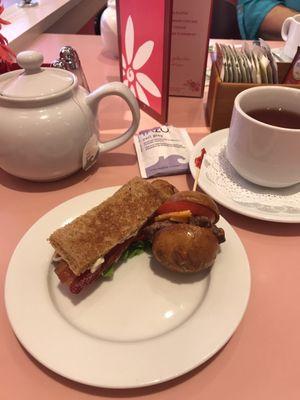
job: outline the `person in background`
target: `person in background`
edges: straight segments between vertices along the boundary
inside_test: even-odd
[[[281,40],[281,27],[285,19],[300,13],[300,0],[285,0],[281,1],[275,0],[239,0],[236,2],[237,10],[237,14],[240,32],[243,39],[257,39],[261,37],[268,40]]]

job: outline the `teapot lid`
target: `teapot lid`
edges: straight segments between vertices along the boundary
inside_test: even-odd
[[[23,69],[10,72],[0,76],[0,98],[5,98],[13,100],[38,100],[47,98],[66,93],[77,81],[76,77],[71,73],[65,70],[56,68],[41,68],[43,61],[43,57],[41,53],[34,51],[23,51],[17,55],[17,62]]]

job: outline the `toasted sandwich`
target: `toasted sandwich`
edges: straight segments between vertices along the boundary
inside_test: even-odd
[[[100,277],[117,261],[132,243],[138,240],[141,230],[150,222],[152,217],[161,204],[178,190],[166,181],[160,179],[150,183],[140,178],[135,177],[122,187],[111,197],[63,227],[58,229],[49,237],[49,241],[56,251],[56,255],[54,259],[55,271],[62,283],[67,285],[72,293],[77,294],[86,286]]]

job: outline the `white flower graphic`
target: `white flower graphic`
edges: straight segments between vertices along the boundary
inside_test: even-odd
[[[134,25],[131,16],[129,16],[126,23],[125,40],[125,48],[126,56],[122,55],[123,83],[128,86],[135,96],[145,104],[149,106],[149,101],[144,90],[145,90],[155,97],[161,97],[161,94],[158,88],[152,80],[145,74],[138,71],[144,66],[151,56],[154,46],[154,42],[151,40],[144,42],[138,49],[135,55],[133,54],[134,44]]]

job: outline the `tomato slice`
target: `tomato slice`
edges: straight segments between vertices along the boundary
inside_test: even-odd
[[[204,216],[208,218],[212,223],[214,223],[216,219],[215,213],[210,209],[209,208],[199,204],[184,200],[179,200],[177,201],[167,201],[164,203],[157,209],[156,214],[160,215],[162,214],[179,211],[190,210],[193,215],[196,216]]]

